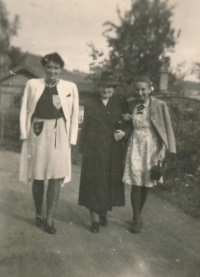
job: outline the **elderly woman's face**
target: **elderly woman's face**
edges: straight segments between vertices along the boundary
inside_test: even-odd
[[[137,82],[137,83],[133,85],[133,93],[135,98],[140,102],[145,103],[147,101],[148,101],[150,95],[149,95],[151,91],[151,90],[148,85],[147,83],[143,82]]]
[[[46,80],[50,82],[56,81],[59,77],[60,74],[62,70],[59,64],[52,61],[49,61],[44,67],[45,72],[46,76]]]
[[[101,85],[99,88],[99,91],[102,99],[108,99],[112,96],[114,92],[114,88],[109,86],[105,86]]]

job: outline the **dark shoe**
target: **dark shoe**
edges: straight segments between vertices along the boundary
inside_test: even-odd
[[[140,223],[134,222],[133,222],[131,226],[131,232],[135,234],[138,233],[140,233],[140,228],[141,230]]]
[[[56,232],[56,228],[54,227],[54,223],[53,220],[51,224],[45,223],[45,228],[44,228],[47,233],[50,234],[55,234]]]
[[[138,224],[141,229],[142,229],[143,225],[143,223],[141,219],[141,216],[138,223]],[[134,216],[133,218],[133,222],[135,222]]]
[[[40,215],[36,215],[36,226],[40,228],[40,227],[44,227],[45,223],[45,219]]]
[[[99,218],[99,224],[104,227],[108,226],[108,223],[107,218],[105,214],[101,215],[100,213]]]
[[[90,231],[93,233],[98,233],[99,231],[99,223],[97,222],[92,222],[92,224],[90,228]]]
[[[141,230],[143,226],[143,223],[140,217],[140,221],[139,223]]]

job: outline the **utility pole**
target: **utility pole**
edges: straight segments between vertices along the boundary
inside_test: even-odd
[[[167,57],[163,59],[162,64],[160,71],[160,80],[159,89],[161,93],[167,93],[168,89],[169,69],[169,58]]]

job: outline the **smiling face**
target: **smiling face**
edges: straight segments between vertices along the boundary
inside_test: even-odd
[[[50,83],[52,83],[56,81],[59,77],[60,74],[62,70],[59,64],[52,61],[49,61],[44,67],[46,77],[46,81]]]
[[[133,90],[134,96],[138,101],[139,102],[144,103],[148,101],[149,99],[151,90],[148,84],[144,82],[136,82],[133,86]]]
[[[114,88],[112,86],[104,85],[100,85],[99,87],[99,91],[102,99],[104,100],[108,99],[112,96],[114,92]]]

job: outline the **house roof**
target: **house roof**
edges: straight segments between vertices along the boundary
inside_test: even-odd
[[[13,74],[17,74],[17,73],[26,71],[30,73],[34,77],[38,78],[42,78],[45,76],[43,68],[41,64],[41,56],[36,55],[29,53],[27,53],[24,59],[19,65],[12,68],[8,70],[2,75],[0,75],[0,82],[8,78],[12,77]],[[77,72],[71,72],[65,69],[64,68],[61,74],[61,78],[64,80],[70,81],[76,83],[79,90],[82,91],[93,92],[95,87],[94,83],[90,80],[85,79],[85,74]]]

